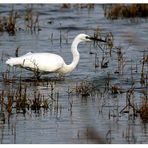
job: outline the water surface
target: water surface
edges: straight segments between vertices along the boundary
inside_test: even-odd
[[[134,81],[134,91],[132,100],[135,106],[139,108],[142,103],[143,90],[147,89],[144,84],[143,88],[140,83],[141,62],[144,52],[147,54],[148,45],[147,40],[148,36],[147,19],[137,19],[137,21],[130,21],[129,19],[112,21],[105,18],[102,5],[96,4],[93,9],[83,8],[76,6],[72,6],[69,8],[62,8],[60,4],[50,4],[26,5],[20,4],[18,5],[0,4],[0,17],[7,17],[13,8],[21,16],[17,20],[17,26],[22,29],[17,30],[15,35],[10,35],[6,32],[0,33],[0,52],[1,56],[0,73],[0,91],[6,91],[13,94],[20,86],[20,78],[21,76],[22,86],[27,88],[27,96],[30,100],[34,98],[34,92],[43,96],[42,98],[48,100],[49,106],[47,110],[42,108],[37,111],[26,109],[26,113],[16,111],[15,106],[9,117],[7,111],[4,107],[5,123],[0,122],[0,139],[1,143],[22,143],[20,144],[29,143],[67,143],[102,143],[97,139],[89,137],[89,128],[94,130],[106,143],[148,143],[148,124],[143,122],[138,113],[135,117],[130,107],[124,110],[129,112],[121,112],[127,104],[127,96],[126,92],[131,88]],[[31,78],[34,74],[26,70],[22,70],[18,68],[10,68],[10,79],[15,80],[10,83],[5,83],[2,74],[9,69],[6,65],[5,62],[8,57],[14,57],[16,48],[19,47],[19,56],[29,52],[50,52],[59,54],[65,59],[66,63],[70,63],[72,58],[70,50],[71,43],[75,36],[80,33],[84,33],[93,35],[98,26],[101,30],[101,34],[104,39],[107,33],[112,32],[114,39],[114,47],[121,47],[125,61],[125,64],[122,75],[117,73],[117,49],[113,48],[112,56],[109,59],[109,63],[108,68],[101,69],[100,66],[95,68],[95,54],[90,54],[90,51],[98,54],[100,60],[103,54],[99,47],[94,47],[93,43],[84,43],[79,45],[79,51],[81,56],[79,64],[75,70],[70,74],[66,75],[65,80],[56,80],[57,75],[51,74],[42,77],[43,82],[35,83]],[[25,28],[24,18],[27,8],[32,8],[33,16],[39,15],[39,25],[40,31],[31,32]],[[84,96],[76,94],[76,87],[85,80],[93,86],[93,90],[88,96]],[[114,85],[119,87],[124,91],[121,93],[113,94],[110,87]],[[53,94],[54,100],[51,99],[51,91]],[[5,102],[9,99],[5,96]],[[146,65],[144,70],[148,71]],[[107,87],[109,78],[109,87]]]

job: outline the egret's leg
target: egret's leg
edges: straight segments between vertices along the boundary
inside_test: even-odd
[[[41,75],[41,73],[37,71],[34,72],[34,76],[38,81],[40,79]]]

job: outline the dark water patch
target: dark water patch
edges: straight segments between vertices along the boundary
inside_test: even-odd
[[[26,82],[52,82],[63,81],[64,79],[65,78],[55,77],[46,77],[37,79],[34,77],[32,78],[21,78],[21,81],[28,83]]]
[[[89,28],[87,27],[82,27],[70,26],[66,26],[64,27],[63,25],[62,27],[58,27],[55,29],[60,30],[66,30],[70,31],[71,30],[76,31],[89,30]]]
[[[74,20],[77,19],[75,20],[81,19],[81,17],[75,16],[60,16],[57,18],[59,22],[59,20],[65,20],[66,21],[70,20]]]

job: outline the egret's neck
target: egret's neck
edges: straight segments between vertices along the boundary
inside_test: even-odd
[[[80,42],[79,40],[75,39],[72,44],[71,47],[71,51],[73,56],[73,60],[71,64],[68,66],[73,66],[75,68],[77,65],[79,61],[80,57],[80,55],[77,49],[78,45]]]
[[[71,50],[73,58],[72,62],[70,62],[72,63],[68,65],[66,64],[64,65],[62,71],[64,73],[68,73],[74,70],[76,67],[79,61],[80,57],[80,55],[77,49],[78,44],[81,42],[81,41],[76,38],[75,38],[71,46]]]

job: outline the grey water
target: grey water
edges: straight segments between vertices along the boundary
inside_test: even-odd
[[[0,18],[7,17],[10,13],[12,9],[17,12],[19,16],[16,20],[16,26],[17,30],[14,35],[10,35],[6,32],[0,32],[0,56],[1,60],[0,67],[0,91],[4,90],[18,89],[20,75],[24,80],[23,84],[27,86],[27,93],[29,98],[33,97],[34,90],[45,96],[43,97],[49,101],[49,108],[45,110],[42,108],[37,112],[28,109],[25,114],[13,110],[9,117],[7,111],[4,109],[5,118],[5,122],[0,120],[0,143],[5,144],[51,144],[55,143],[59,144],[94,143],[102,143],[89,136],[89,128],[92,129],[102,138],[105,143],[117,144],[128,143],[148,143],[148,123],[144,123],[140,117],[140,115],[134,116],[129,110],[129,113],[123,113],[119,112],[126,106],[127,101],[125,92],[132,87],[132,78],[135,82],[134,86],[135,88],[133,100],[132,100],[137,107],[140,107],[143,95],[141,86],[139,82],[141,67],[140,61],[142,60],[143,54],[148,52],[148,44],[147,40],[148,36],[148,30],[147,19],[137,18],[134,20],[128,19],[108,20],[104,15],[103,5],[96,3],[92,9],[78,7],[71,4],[71,8],[62,8],[62,4],[0,4]],[[103,39],[108,32],[112,32],[114,39],[114,46],[122,48],[123,55],[125,59],[125,65],[123,70],[123,74],[116,74],[117,66],[117,61],[116,48],[113,49],[115,51],[109,59],[109,65],[107,68],[95,67],[95,54],[90,54],[90,50],[94,53],[99,53],[99,59],[101,59],[102,53],[100,49],[93,46],[93,43],[81,43],[78,48],[80,53],[80,61],[76,69],[71,73],[66,75],[64,80],[54,80],[58,76],[55,74],[49,74],[42,77],[49,82],[47,85],[40,83],[34,85],[32,81],[24,81],[32,77],[32,72],[19,68],[9,68],[12,72],[12,79],[14,74],[15,74],[16,83],[4,84],[2,73],[9,69],[5,62],[9,57],[15,57],[16,48],[19,47],[19,56],[31,51],[34,52],[50,52],[59,54],[65,59],[66,63],[70,63],[72,59],[72,55],[70,51],[71,44],[75,36],[80,33],[85,33],[89,35],[94,35],[96,28],[100,28]],[[32,8],[32,12],[34,16],[38,15],[40,31],[31,31],[25,27],[24,19],[27,7]],[[75,92],[75,87],[85,80],[90,82],[95,87],[95,91],[86,96],[76,95]],[[110,89],[106,89],[106,84],[108,79],[108,75],[110,75],[110,84],[119,86],[124,92],[122,93],[112,94]],[[54,91],[55,101],[50,100],[51,87],[50,83],[54,83]],[[137,70],[139,72],[131,71],[132,68]],[[134,74],[131,77],[131,72]]]

